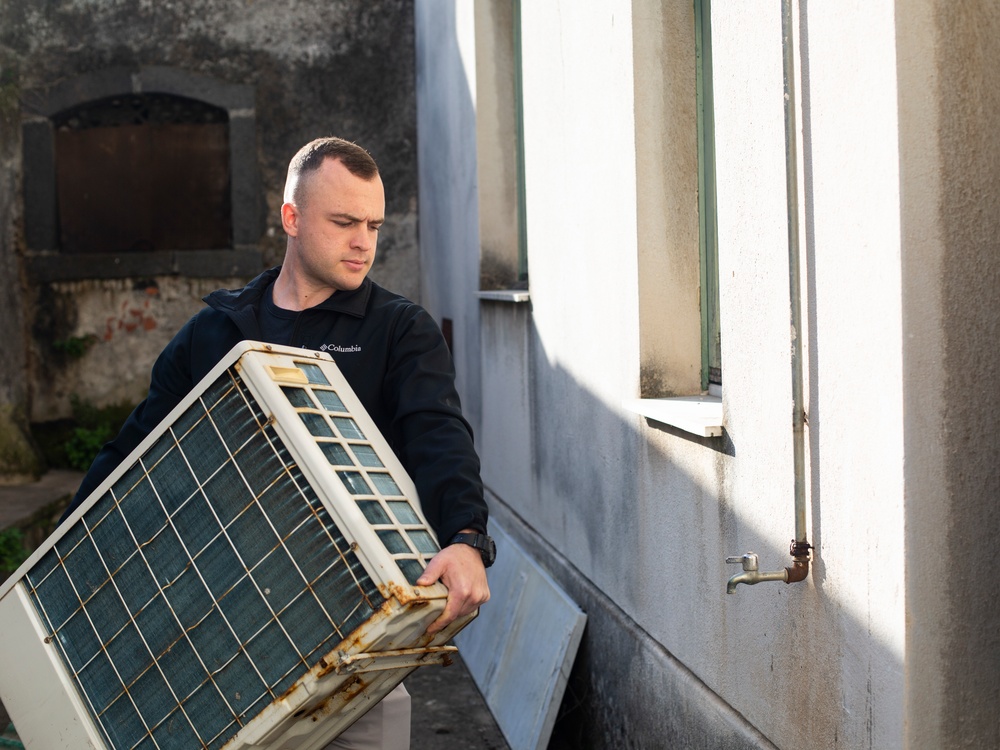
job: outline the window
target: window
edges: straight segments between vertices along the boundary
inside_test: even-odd
[[[635,93],[640,374],[639,399],[624,399],[622,407],[656,421],[702,437],[721,437],[723,418],[721,398],[717,395],[721,377],[714,168],[710,17],[709,0],[693,0],[692,4],[666,4],[653,0],[637,0],[633,29]]]
[[[712,73],[711,23],[710,0],[695,0],[696,88],[697,92],[698,168],[698,189],[701,309],[702,362],[701,366],[702,390],[714,390],[713,386],[722,386],[721,340],[719,318],[718,259],[715,172],[714,111]]]
[[[476,4],[476,60],[478,189],[480,200],[480,298],[515,302],[527,300],[527,254],[526,199],[524,173],[524,141],[521,78],[520,0],[490,0]]]
[[[518,286],[526,289],[528,277],[527,249],[526,197],[525,158],[524,149],[525,145],[523,109],[523,83],[521,37],[521,0],[513,0],[513,56],[514,78],[514,102],[516,115],[516,147],[517,163],[516,167],[518,204]]]

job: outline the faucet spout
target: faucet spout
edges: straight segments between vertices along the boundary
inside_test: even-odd
[[[738,585],[741,583],[751,585],[767,581],[781,581],[788,582],[788,568],[772,572],[746,571],[735,575],[730,578],[727,584],[727,594],[734,594]]]

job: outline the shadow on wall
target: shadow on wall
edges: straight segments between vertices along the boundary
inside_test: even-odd
[[[465,65],[472,66],[469,38],[464,46],[458,36],[473,33],[471,25],[472,4],[417,1],[414,5],[416,36],[416,81],[417,95],[419,186],[420,302],[441,324],[446,319],[453,321],[451,348],[455,362],[459,391],[464,394],[479,393],[480,376],[480,334],[478,301],[470,291],[479,289],[479,214],[476,154],[477,116]],[[481,417],[478,399],[464,398],[464,412],[478,435]]]
[[[646,747],[653,736],[665,746],[710,746],[720,748],[769,746],[763,730],[780,743],[837,737],[855,747],[878,748],[901,737],[901,655],[878,637],[879,624],[870,622],[873,601],[847,601],[850,590],[828,588],[825,561],[817,554],[807,581],[791,585],[775,582],[739,586],[734,595],[726,595],[726,582],[741,568],[724,563],[727,556],[757,551],[763,571],[779,570],[791,563],[787,543],[773,533],[785,527],[789,541],[794,533],[791,451],[788,447],[787,474],[760,488],[762,505],[755,508],[753,498],[727,497],[727,475],[736,465],[775,448],[756,444],[752,435],[701,438],[616,411],[547,353],[527,305],[483,304],[483,427],[479,434],[484,478],[492,494],[493,514],[560,583],[588,615],[588,624],[553,736],[553,748]],[[814,378],[809,438],[812,484],[810,542],[821,549],[818,384]],[[777,492],[780,518],[761,517],[763,502],[770,508]],[[866,716],[863,726],[847,716]]]
[[[828,581],[821,534],[819,380],[813,376],[810,393],[811,542],[819,550],[809,578],[800,584],[763,583],[726,595],[726,582],[740,568],[726,565],[725,557],[752,550],[760,554],[762,571],[789,565],[788,544],[794,532],[791,452],[788,443],[765,445],[750,429],[713,440],[647,424],[611,405],[618,398],[598,392],[560,364],[559,350],[547,350],[529,304],[480,301],[463,325],[480,338],[475,349],[459,342],[455,355],[466,403],[473,417],[493,514],[587,612],[588,623],[552,740],[552,748],[706,747],[730,748],[782,746],[845,746],[871,749],[898,744],[902,736],[901,656],[881,633],[896,635],[895,621],[884,627],[866,582]],[[467,168],[476,151],[458,147],[472,100],[462,69],[453,3],[417,2],[422,232],[423,269],[448,269],[424,289],[424,304],[435,313],[480,287],[470,259],[478,257],[453,209],[476,192]],[[733,473],[755,474],[757,461],[787,451],[787,472],[749,484],[729,481]],[[810,366],[817,373],[816,310],[808,310]],[[730,495],[734,488],[752,486],[761,498]],[[483,610],[486,618],[504,606],[495,600]],[[810,299],[815,299],[816,277],[809,276]],[[754,414],[757,425],[773,417]]]

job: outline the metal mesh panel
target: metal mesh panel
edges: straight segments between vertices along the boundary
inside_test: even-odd
[[[340,397],[316,365],[300,362],[295,365],[304,373],[306,385],[300,387],[282,386],[281,390],[321,449],[349,495],[353,498],[408,582],[414,585],[431,558],[440,548],[414,509],[411,498],[407,498],[378,455],[377,451]]]
[[[31,598],[94,717],[112,748],[219,748],[378,608],[385,601],[234,370],[217,380],[30,570],[26,577]],[[322,374],[310,373],[310,382],[322,383]]]

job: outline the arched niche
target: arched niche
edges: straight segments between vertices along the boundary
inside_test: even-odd
[[[111,68],[69,79],[49,89],[25,91],[23,131],[25,234],[29,275],[36,281],[160,275],[213,276],[249,275],[260,269],[260,253],[255,245],[262,231],[256,150],[254,95],[252,86],[231,84],[173,68],[153,67],[135,69]]]

